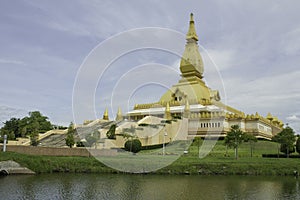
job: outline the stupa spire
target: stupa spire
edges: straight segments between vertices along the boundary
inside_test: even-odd
[[[186,36],[187,41],[189,39],[193,39],[197,41],[198,41],[198,36],[197,36],[195,27],[194,22],[193,13],[191,13],[190,16],[190,20],[189,29]]]
[[[103,116],[103,120],[109,120],[108,111],[108,109],[106,108],[104,113]]]
[[[187,33],[186,36],[187,44],[186,42],[185,50],[181,59],[180,68],[183,77],[184,77],[188,80],[202,79],[203,77],[204,68],[203,63],[201,56],[199,52],[199,48],[197,43],[198,39],[198,37],[196,33],[195,24],[192,12],[190,16],[189,28]]]
[[[121,109],[119,106],[116,118],[116,122],[117,121],[123,120],[123,116],[121,110]]]

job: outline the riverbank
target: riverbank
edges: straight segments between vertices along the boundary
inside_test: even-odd
[[[150,172],[156,174],[190,174],[213,175],[290,175],[294,175],[294,171],[300,172],[300,159],[294,158],[264,158],[260,155],[264,153],[277,153],[277,144],[272,142],[264,141],[260,141],[256,143],[254,148],[253,157],[250,156],[250,144],[245,143],[240,146],[239,151],[240,156],[238,160],[234,160],[234,153],[232,149],[228,150],[227,156],[225,155],[226,149],[221,140],[218,142],[208,156],[202,159],[199,159],[198,154],[198,145],[192,144],[189,149],[189,153],[181,156],[180,158],[170,165],[155,172]],[[74,156],[70,157],[48,156],[44,156],[28,155],[11,152],[0,152],[0,161],[11,160],[18,162],[21,166],[26,167],[37,173],[53,173],[57,172],[70,173],[123,173],[106,166],[93,157],[78,157]]]

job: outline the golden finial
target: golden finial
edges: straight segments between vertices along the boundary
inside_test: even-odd
[[[187,41],[189,39],[193,39],[197,41],[198,41],[198,37],[196,33],[194,22],[193,13],[191,13],[190,16],[190,21],[188,33],[187,33],[186,37]]]
[[[172,118],[170,110],[170,107],[169,102],[167,102],[165,110],[165,116],[164,116],[167,120],[171,120]]]
[[[119,106],[116,118],[116,121],[120,121],[123,120],[123,116],[121,110],[121,109]]]
[[[184,111],[185,110],[186,111],[190,111],[190,107],[188,99],[187,99],[185,103]]]
[[[104,113],[103,116],[103,120],[109,120],[108,111],[108,109],[106,108]]]
[[[274,117],[272,116],[270,112],[269,112],[266,117],[268,120],[272,121]]]
[[[188,99],[186,99],[184,110],[184,116],[185,118],[189,118],[190,116],[190,107]]]

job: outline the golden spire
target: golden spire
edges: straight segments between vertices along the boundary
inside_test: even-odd
[[[272,121],[273,119],[273,117],[270,112],[269,112],[266,117],[268,120]]]
[[[187,40],[192,39],[196,40],[197,41],[198,41],[198,37],[196,33],[194,22],[193,15],[193,13],[191,13],[190,16],[190,21],[188,33],[187,32],[186,38]]]
[[[190,116],[190,106],[188,101],[186,98],[186,101],[184,109],[184,118],[189,118]]]
[[[199,52],[199,48],[197,43],[198,39],[198,37],[196,33],[193,15],[191,12],[190,18],[189,29],[186,36],[187,44],[186,42],[185,50],[181,59],[180,65],[180,69],[183,77],[184,77],[188,80],[195,80],[193,79],[201,80],[203,77],[204,68],[202,58]]]
[[[167,102],[165,110],[165,114],[164,118],[168,119],[166,120],[171,120],[172,118],[170,110],[169,102]]]
[[[116,118],[116,121],[120,121],[123,120],[123,116],[121,110],[121,109],[119,106]]]
[[[108,109],[106,108],[104,113],[103,116],[103,120],[109,120],[108,111]]]

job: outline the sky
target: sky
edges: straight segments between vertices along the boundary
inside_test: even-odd
[[[146,103],[157,101],[165,91],[179,80],[179,68],[180,54],[184,49],[184,36],[188,29],[189,13],[194,13],[196,29],[199,37],[200,52],[204,61],[204,79],[211,88],[220,90],[222,100],[231,106],[250,114],[257,112],[264,116],[269,112],[294,128],[300,134],[300,11],[300,2],[296,0],[255,0],[251,1],[241,0],[213,0],[209,1],[199,0],[182,1],[178,0],[150,1],[128,0],[42,0],[0,0],[0,121],[4,122],[12,117],[24,117],[30,111],[39,110],[55,124],[67,125],[74,120],[74,107],[81,103],[83,108],[94,111],[78,117],[77,121],[102,117],[106,106],[109,110],[110,116],[114,116],[119,106],[123,112],[129,111],[135,103]],[[138,49],[144,42],[175,45],[178,51],[146,48]],[[123,48],[131,50],[114,58],[110,56]],[[150,27],[163,30],[152,38]],[[133,39],[140,30],[150,30]],[[111,64],[102,66],[104,60],[110,58]],[[92,96],[93,100],[85,102],[85,96]],[[91,84],[92,91],[85,88]],[[130,49],[132,44],[136,45],[134,50]],[[167,31],[175,31],[170,36]],[[99,69],[89,67],[99,65]],[[91,70],[84,73],[85,67]],[[106,43],[111,48],[105,47]],[[179,37],[179,32],[183,37]]]

